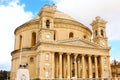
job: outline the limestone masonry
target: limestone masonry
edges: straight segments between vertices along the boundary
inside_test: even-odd
[[[36,17],[29,21],[16,28],[15,33],[15,38],[14,51],[11,52],[12,59],[11,70],[11,80],[15,80],[17,69],[18,69],[20,64],[28,64],[27,68],[29,71],[30,75],[30,79],[40,78],[41,79],[59,79],[68,78],[66,79],[75,78],[106,78],[111,77],[110,56],[109,51],[111,50],[108,46],[108,39],[106,35],[106,21],[105,21],[98,16],[91,22],[92,30],[92,31],[87,27],[81,23],[77,21],[68,15],[64,13],[57,10],[55,5],[53,6],[45,5],[40,11]]]

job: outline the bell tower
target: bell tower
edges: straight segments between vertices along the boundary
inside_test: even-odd
[[[38,38],[38,42],[42,44],[42,43],[50,43],[54,42],[55,38],[53,37],[55,37],[54,22],[54,15],[56,10],[56,6],[55,5],[51,6],[49,5],[45,5],[41,10],[38,15],[39,17],[39,27]],[[39,78],[42,79],[52,78],[50,77],[53,75],[51,75],[53,68],[51,67],[52,63],[51,61],[52,61],[51,57],[53,56],[51,55],[55,55],[53,53],[48,50],[44,50],[46,49],[43,47],[44,49],[43,49],[38,48],[43,46],[45,45],[43,44],[44,45],[39,45],[39,46],[37,49],[38,52],[37,57],[37,65],[38,63],[37,68],[41,69],[37,72]],[[42,62],[43,64],[40,63]],[[48,45],[50,44],[46,44]]]
[[[93,22],[91,23],[93,34],[93,41],[102,46],[107,47],[108,47],[108,40],[106,34],[106,23],[108,23],[104,20],[100,18],[102,17],[97,16]]]
[[[45,5],[41,10],[38,15],[39,15],[40,19],[39,25],[40,23],[39,29],[40,27],[39,34],[39,41],[53,41],[54,40],[54,36],[55,32],[53,29],[54,25],[54,15],[56,8],[56,7],[54,4],[53,6]]]

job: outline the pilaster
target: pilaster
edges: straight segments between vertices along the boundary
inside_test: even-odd
[[[84,56],[86,55],[82,54],[82,78],[85,78],[85,65]]]
[[[74,57],[75,69],[75,78],[77,78],[77,63],[76,58],[77,60],[77,54],[75,54]]]
[[[67,78],[70,79],[70,53],[67,53]]]
[[[92,66],[91,59],[91,55],[88,55],[88,59],[89,67],[89,78],[92,78]]]
[[[51,65],[52,69],[52,79],[54,79],[55,75],[55,59],[54,61],[55,56],[54,52],[51,54],[52,56],[51,60],[52,58],[52,67]]]
[[[97,60],[97,56],[95,54],[94,58],[95,62],[95,78],[98,78],[98,66],[97,63],[98,65]]]
[[[101,78],[104,78],[104,67],[103,56],[100,56],[100,66]]]
[[[62,54],[64,53],[59,53],[59,78],[62,79]]]
[[[110,56],[107,56],[108,65],[109,77],[112,77],[111,73],[111,69],[110,60]]]

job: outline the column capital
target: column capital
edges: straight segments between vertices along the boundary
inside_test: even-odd
[[[85,56],[85,54],[81,54],[81,56]]]
[[[98,55],[94,55],[94,57],[98,57]]]
[[[67,55],[71,55],[71,53],[67,53]]]
[[[59,55],[62,55],[64,53],[60,52],[59,51]]]
[[[51,54],[55,54],[55,52],[51,52]]]
[[[91,57],[93,55],[89,54],[88,57]]]
[[[74,56],[77,56],[79,54],[74,54]]]
[[[105,57],[107,55],[98,55],[101,57]]]

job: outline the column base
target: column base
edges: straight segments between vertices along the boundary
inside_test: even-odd
[[[92,78],[91,74],[89,77],[90,78]]]
[[[70,76],[67,76],[67,79],[70,79]]]
[[[77,77],[72,77],[72,79],[77,79]]]
[[[114,79],[114,80],[118,80],[116,76]]]
[[[50,77],[53,79],[54,79],[54,77]]]
[[[82,78],[85,78],[83,75]]]
[[[77,75],[74,76],[77,78]]]
[[[98,78],[98,76],[94,77],[97,78]]]
[[[62,77],[63,76],[59,75],[59,79],[62,79]]]

